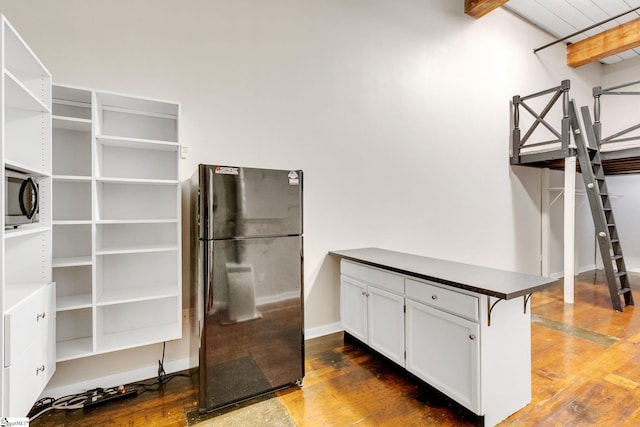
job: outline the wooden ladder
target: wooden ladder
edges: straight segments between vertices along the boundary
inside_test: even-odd
[[[634,304],[618,233],[612,209],[599,148],[600,142],[594,130],[588,107],[582,107],[581,112],[589,144],[587,145],[583,136],[574,102],[572,99],[569,112],[571,128],[576,145],[581,172],[585,185],[597,236],[598,243],[613,307],[616,311],[624,311],[620,296],[624,297],[625,306]]]

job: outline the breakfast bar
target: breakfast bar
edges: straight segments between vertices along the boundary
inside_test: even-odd
[[[531,314],[528,308],[531,295],[556,283],[555,279],[374,248],[329,251],[329,255],[340,257],[341,320],[344,331],[448,396],[477,415],[483,417],[485,426],[493,426],[531,402]]]

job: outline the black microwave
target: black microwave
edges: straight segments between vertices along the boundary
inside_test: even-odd
[[[34,176],[19,172],[9,169],[5,169],[5,228],[16,228],[25,224],[35,223],[39,221],[39,204],[38,181]]]

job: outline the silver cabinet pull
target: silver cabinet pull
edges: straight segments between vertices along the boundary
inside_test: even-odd
[[[434,294],[434,295],[431,296],[432,300],[437,300],[438,298],[438,296]]]
[[[41,312],[43,313],[38,313],[37,316],[36,321],[40,321],[38,320],[43,319],[45,318],[45,312]]]
[[[45,370],[45,365],[43,365],[37,368],[36,369],[36,377],[39,373],[40,372],[44,372]]]
[[[473,334],[470,334],[469,337],[470,340],[475,340],[476,338],[477,337]]]

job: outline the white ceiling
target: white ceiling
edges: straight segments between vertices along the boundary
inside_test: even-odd
[[[636,7],[640,6],[640,0],[509,0],[504,7],[551,34],[559,39]],[[640,10],[628,14],[569,39],[563,43],[575,42],[640,17]],[[640,47],[601,60],[602,63],[609,64],[640,56]]]

